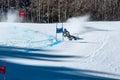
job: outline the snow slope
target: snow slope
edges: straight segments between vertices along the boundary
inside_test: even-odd
[[[0,54],[1,60],[6,60],[7,62],[7,80],[26,80],[24,79],[31,80],[113,80],[120,79],[120,59],[119,61],[120,53],[119,45],[120,43],[120,36],[119,38],[120,32],[120,22],[86,22],[85,25],[84,29],[78,36],[83,39],[76,41],[69,41],[65,39],[65,41],[54,41],[55,39],[55,30],[56,24],[29,24],[23,23],[25,24],[19,23],[6,23],[2,22],[4,23],[0,23],[0,30],[1,34],[0,39]],[[64,24],[65,27],[68,24]],[[12,70],[14,71],[12,75]]]

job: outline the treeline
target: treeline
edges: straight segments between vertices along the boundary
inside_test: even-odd
[[[51,22],[61,22],[65,21],[69,18],[72,17],[81,16],[86,14],[90,14],[91,16],[91,20],[100,21],[100,20],[105,21],[115,21],[120,20],[120,0],[28,0],[31,2],[30,6],[26,7],[27,11],[27,21],[34,22],[53,23]],[[5,5],[9,5],[8,6],[8,7],[12,6],[16,7],[16,10],[19,6],[19,1],[21,0],[3,0],[3,1]],[[5,3],[4,1],[7,1],[6,4]],[[0,5],[2,6],[3,5],[3,3],[1,4]],[[2,10],[3,7],[1,7]]]

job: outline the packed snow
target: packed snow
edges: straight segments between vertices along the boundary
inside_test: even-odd
[[[6,79],[9,80],[26,80],[24,79],[31,80],[79,80],[83,79],[88,80],[101,80],[111,80],[120,79],[120,51],[119,47],[120,41],[120,24],[119,20],[118,22],[112,21],[114,22],[84,22],[84,25],[82,25],[82,29],[80,28],[81,30],[74,29],[77,24],[70,28],[72,34],[72,30],[74,32],[73,33],[77,30],[77,36],[81,38],[80,40],[76,40],[70,41],[66,39],[65,38],[63,42],[59,37],[58,41],[56,41],[56,23],[50,24],[42,24],[22,23],[13,23],[1,22],[0,25],[0,59],[3,60],[7,61],[7,71],[6,75],[7,75]],[[63,24],[64,28],[70,24],[68,23],[63,23]],[[60,26],[62,23],[59,23]],[[2,65],[2,60],[1,63]]]

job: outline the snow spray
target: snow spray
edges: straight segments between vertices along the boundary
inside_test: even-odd
[[[86,16],[74,17],[73,17],[69,19],[66,21],[66,25],[65,27],[69,32],[70,30],[71,35],[72,33],[73,35],[82,33],[84,30],[85,22],[87,22],[88,21],[90,16],[88,15],[84,15]]]
[[[18,12],[19,11],[15,10],[9,9],[11,10],[7,10],[9,11],[5,14],[3,11],[2,13],[0,17],[1,17],[1,22],[19,22],[19,20],[20,20],[18,16]]]
[[[6,22],[18,22],[19,21],[18,12],[19,11],[13,10],[15,11],[9,10],[7,14],[7,17]]]

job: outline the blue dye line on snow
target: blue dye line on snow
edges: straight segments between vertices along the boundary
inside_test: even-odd
[[[24,28],[20,28],[19,26],[19,29],[23,30],[25,32],[30,32],[43,35],[47,37],[50,35],[43,33],[39,31],[35,31],[30,29]],[[15,29],[17,29],[15,25],[14,28]]]
[[[63,41],[57,41],[53,43],[48,45],[49,46],[51,47],[58,44],[62,42]]]
[[[56,39],[54,36],[50,35],[48,35],[44,33],[37,31],[29,30],[31,29],[28,30],[24,28],[18,28],[20,29],[24,31],[25,32],[32,32],[44,35],[45,36],[49,38],[45,40],[42,40],[43,42],[48,40],[48,41],[53,43],[40,47],[41,48],[45,48],[54,46],[61,43],[63,41],[57,40],[59,41],[51,42]],[[15,29],[17,29],[15,25],[14,28]],[[23,29],[24,29],[25,30],[23,30]]]
[[[61,43],[63,42],[59,40],[59,41],[54,42],[45,46],[39,47],[41,48],[45,48],[52,47]]]

